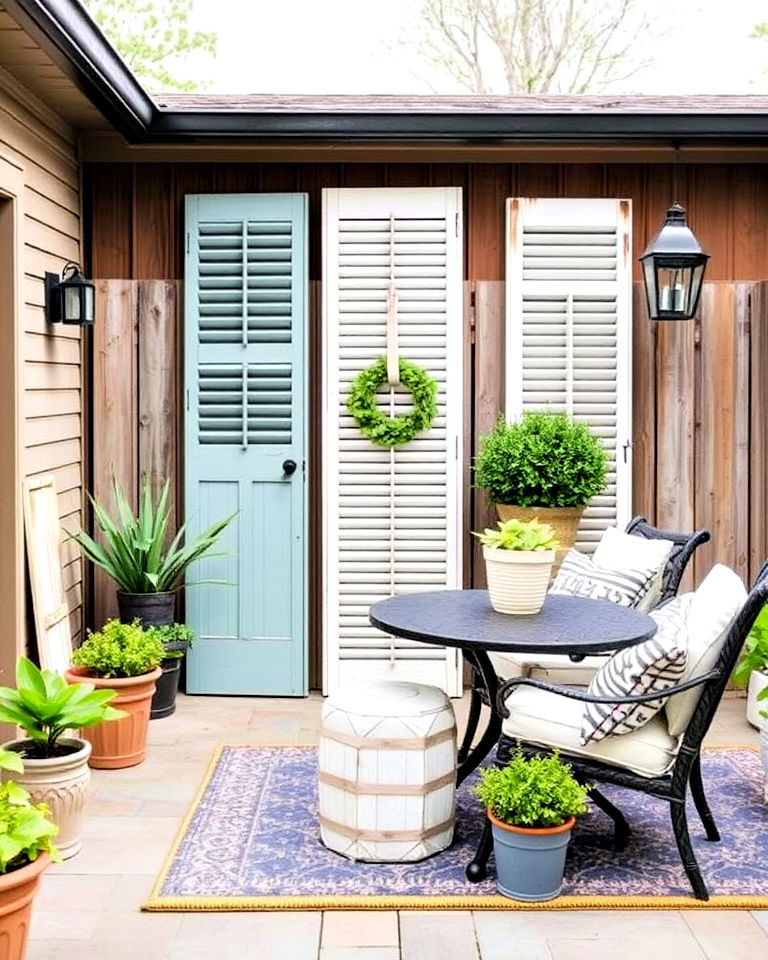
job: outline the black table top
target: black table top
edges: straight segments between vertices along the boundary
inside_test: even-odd
[[[583,655],[613,651],[636,644],[655,634],[656,624],[649,616],[608,601],[549,594],[540,613],[533,615],[506,615],[492,611],[486,590],[454,590],[426,592],[391,597],[372,605],[369,615],[371,623],[385,632],[409,639],[446,646],[497,651]]]

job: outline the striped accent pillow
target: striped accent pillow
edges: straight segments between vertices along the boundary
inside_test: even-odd
[[[681,682],[687,662],[687,633],[683,603],[686,597],[678,597],[648,615],[657,623],[657,633],[648,640],[620,651],[609,658],[590,683],[587,693],[598,696],[629,696],[664,690]],[[644,703],[585,703],[582,710],[581,745],[599,741],[610,735],[616,736],[632,732],[647,723],[664,705],[667,698],[660,697]]]
[[[594,599],[604,599],[625,607],[636,607],[646,595],[653,585],[659,571],[658,565],[637,568],[611,569],[598,566],[591,557],[582,553],[575,549],[570,549],[564,558],[553,583],[549,590],[550,594],[563,594]]]

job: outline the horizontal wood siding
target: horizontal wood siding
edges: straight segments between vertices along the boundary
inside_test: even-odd
[[[23,285],[21,326],[19,334],[23,366],[23,413],[24,417],[22,471],[27,476],[52,473],[56,482],[63,530],[78,530],[82,522],[83,475],[83,383],[82,342],[80,328],[52,326],[45,322],[43,276],[45,271],[60,272],[68,260],[81,260],[81,229],[78,161],[76,157],[75,132],[0,68],[0,151],[18,164],[24,170],[23,223]],[[64,582],[75,641],[80,636],[83,618],[82,566],[78,550],[70,543],[63,544]]]

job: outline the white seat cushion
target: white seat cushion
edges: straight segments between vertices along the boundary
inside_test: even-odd
[[[665,773],[674,761],[679,741],[668,733],[663,713],[658,714],[640,728],[622,736],[608,737],[596,743],[580,744],[583,702],[534,688],[518,688],[505,701],[511,715],[503,723],[503,732],[507,737],[562,750],[567,753],[593,758],[612,765],[630,770],[642,776],[651,777]]]
[[[490,657],[497,675],[504,679],[508,679],[519,676],[528,676],[572,686],[587,686],[597,672],[607,660],[607,655],[587,656],[576,664],[565,655],[496,653],[491,652]]]
[[[639,611],[646,612],[654,608],[661,598],[663,574],[669,557],[674,547],[674,541],[665,539],[652,539],[619,531],[616,527],[608,527],[603,533],[593,555],[593,560],[598,566],[613,569],[654,567],[657,572],[648,590],[636,606]]]
[[[732,570],[723,564],[715,564],[695,592],[690,597],[686,616],[688,655],[686,668],[679,682],[684,682],[707,673],[714,667],[731,623],[734,618],[746,601],[747,592],[741,578]],[[703,688],[699,687],[668,699],[665,708],[668,726],[671,734],[677,737],[685,731],[698,702]]]

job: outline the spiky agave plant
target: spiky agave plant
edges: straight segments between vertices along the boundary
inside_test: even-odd
[[[118,518],[113,521],[102,504],[89,495],[96,521],[104,536],[104,546],[82,530],[71,535],[79,544],[86,558],[103,570],[123,592],[133,594],[160,593],[174,590],[179,584],[188,566],[204,556],[216,556],[209,552],[236,513],[216,522],[189,541],[185,541],[186,524],[182,525],[166,547],[170,512],[169,503],[170,482],[166,480],[156,503],[153,499],[149,478],[143,477],[138,516],[133,511],[120,484],[113,479]]]

